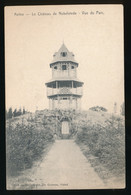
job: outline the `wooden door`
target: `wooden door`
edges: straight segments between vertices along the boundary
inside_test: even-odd
[[[69,134],[69,126],[68,121],[62,121],[62,129],[61,133],[65,135]]]

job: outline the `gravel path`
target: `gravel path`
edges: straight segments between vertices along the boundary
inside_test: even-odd
[[[10,189],[34,189],[32,190],[39,189],[93,189],[98,189],[107,188],[103,182],[98,176],[86,158],[82,153],[80,149],[73,140],[56,140],[56,141],[46,156],[40,161],[34,164],[34,166],[29,170],[24,171],[22,175],[8,182],[8,184],[7,188]]]

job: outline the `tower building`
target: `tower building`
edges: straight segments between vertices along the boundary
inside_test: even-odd
[[[75,60],[74,58],[74,54],[67,49],[64,43],[61,47],[53,56],[53,60],[50,64],[50,68],[52,69],[52,79],[46,83],[47,91],[47,96],[49,100],[49,109],[53,110],[56,109],[71,109],[80,110],[81,106],[82,89],[83,83],[84,82],[79,81],[77,77],[77,72],[78,64]]]

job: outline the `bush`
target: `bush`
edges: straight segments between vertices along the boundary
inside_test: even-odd
[[[125,165],[125,144],[124,139],[125,141],[125,136],[124,121],[121,119],[123,118],[111,116],[105,123],[103,126],[98,124],[92,125],[88,124],[86,127],[82,127],[82,131],[79,131],[76,138],[76,143],[84,148],[84,153],[87,157],[89,153],[90,152],[95,157],[97,157],[97,161],[103,166],[111,173],[118,177],[122,175],[124,173]],[[89,148],[89,151],[86,149]]]
[[[107,112],[107,109],[101,106],[96,106],[89,108],[89,110],[96,111],[102,111]]]
[[[41,124],[40,123],[37,130],[36,125],[35,121],[30,123],[31,122],[26,123],[22,122],[23,123],[17,122],[15,125],[14,122],[11,118],[10,120],[7,124],[6,132],[7,142],[7,151],[6,149],[7,155],[7,172],[8,176],[17,176],[20,172],[21,171],[32,167],[34,161],[38,159],[42,156],[43,152],[46,152],[46,150],[49,146],[54,140],[53,136],[53,132],[51,129],[47,129]]]

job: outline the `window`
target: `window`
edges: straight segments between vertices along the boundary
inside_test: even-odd
[[[67,66],[66,65],[62,65],[62,70],[67,70]]]
[[[65,97],[63,97],[63,100],[67,100],[67,98]]]
[[[57,69],[57,66],[54,66],[54,69]]]
[[[71,69],[74,69],[74,66],[71,66]]]
[[[67,52],[61,52],[61,56],[64,57],[67,55]]]

